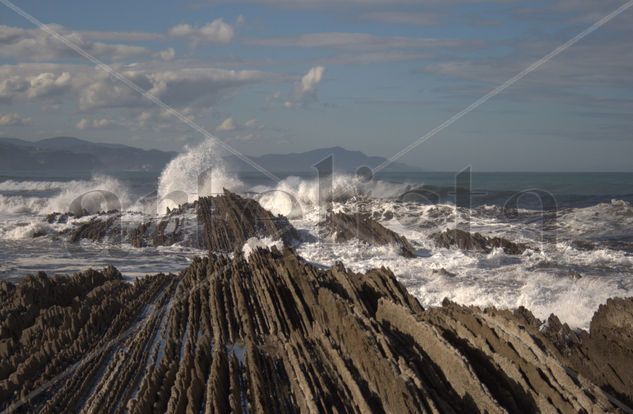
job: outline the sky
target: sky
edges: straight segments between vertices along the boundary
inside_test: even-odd
[[[59,0],[53,3],[19,0],[13,3],[80,48],[236,150],[249,155],[297,152],[338,145],[371,155],[392,156],[626,2],[619,0],[556,0],[538,1],[490,0],[187,0],[180,2],[157,0],[92,2]],[[430,170],[456,171],[470,165],[474,171],[633,171],[633,7],[405,155],[399,161]],[[33,140],[56,136],[72,136],[95,141],[177,151],[205,139],[197,130],[126,85],[4,5],[0,3],[0,136]]]

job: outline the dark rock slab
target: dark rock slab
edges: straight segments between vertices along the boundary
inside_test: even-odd
[[[437,247],[447,248],[451,248],[455,247],[459,249],[474,251],[485,253],[489,253],[495,248],[502,248],[506,254],[515,255],[520,255],[529,247],[525,244],[515,243],[503,238],[497,237],[488,237],[484,236],[479,233],[471,233],[458,229],[448,229],[443,232],[431,234],[429,237],[434,241]]]
[[[405,257],[416,257],[415,250],[407,239],[388,229],[375,220],[365,214],[357,213],[353,214],[339,213],[330,213],[323,222],[319,223],[320,235],[331,239],[336,242],[345,242],[354,239],[373,245],[383,245],[392,244],[398,246],[401,254]]]

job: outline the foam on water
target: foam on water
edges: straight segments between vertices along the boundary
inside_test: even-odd
[[[363,181],[352,175],[334,174],[332,182],[331,202],[334,211],[367,213],[389,228],[407,237],[417,251],[418,258],[404,259],[395,246],[369,246],[353,241],[337,245],[324,241],[299,243],[297,250],[305,259],[320,266],[331,266],[337,261],[358,272],[381,266],[389,267],[401,282],[426,306],[439,305],[445,297],[462,304],[514,308],[524,305],[542,319],[554,313],[573,327],[587,328],[595,309],[610,296],[633,296],[633,257],[629,252],[607,248],[598,243],[598,249],[582,250],[575,247],[574,241],[585,238],[593,240],[630,237],[633,226],[633,207],[625,201],[614,201],[589,207],[563,210],[554,221],[543,227],[538,215],[528,210],[520,210],[517,218],[508,217],[501,207],[485,205],[467,211],[448,204],[425,204],[395,200],[411,187],[406,184],[395,184],[379,180]],[[92,212],[123,209],[122,225],[135,226],[145,219],[144,213],[156,214],[156,204],[135,201],[128,187],[116,178],[100,175],[88,180],[56,181],[22,181],[12,179],[0,182],[0,278],[42,270],[53,272],[69,272],[113,263],[128,277],[167,271],[181,271],[193,256],[207,253],[180,246],[141,248],[103,243],[82,242],[79,249],[64,249],[63,230],[96,217],[90,215],[64,223],[47,223],[44,219],[47,213],[70,211],[78,207]],[[248,189],[237,177],[227,175],[221,152],[212,142],[207,141],[185,151],[168,164],[158,179],[158,214],[163,214],[166,207],[196,200],[199,196],[222,192],[223,187],[236,192]],[[259,186],[251,189],[262,206],[274,213],[288,216],[298,229],[317,237],[317,224],[322,218],[319,208],[319,184],[317,180],[289,177],[270,187]],[[429,235],[463,223],[469,215],[471,230],[490,236],[500,236],[533,247],[520,256],[511,256],[498,249],[486,254],[439,248],[430,240]],[[278,240],[251,238],[242,248],[246,256],[259,247],[281,246]],[[541,242],[542,232],[559,234],[555,242]],[[195,211],[183,213],[187,223],[196,223]],[[119,205],[114,205],[102,192],[114,194]],[[187,231],[195,232],[193,224]]]
[[[64,182],[50,182],[46,181],[38,182],[31,181],[21,182],[11,180],[0,183],[5,187],[5,191],[46,191],[57,190],[49,196],[36,197],[24,195],[0,195],[0,213],[21,214],[45,214],[55,212],[79,212],[74,210],[84,209],[90,212],[106,211],[113,209],[127,209],[131,203],[129,190],[126,185],[114,178],[103,175],[96,175],[90,180],[76,180]]]
[[[7,180],[0,183],[0,191],[38,191],[59,190],[64,188],[71,183],[76,183],[76,181],[69,182],[61,181],[25,181]]]

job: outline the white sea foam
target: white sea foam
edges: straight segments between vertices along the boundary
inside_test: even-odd
[[[130,204],[129,189],[118,180],[108,176],[98,175],[89,180],[76,180],[65,182],[24,182],[18,185],[16,181],[7,186],[15,189],[19,187],[23,190],[28,190],[29,187],[39,190],[59,190],[49,197],[34,197],[18,195],[0,195],[0,213],[45,214],[55,212],[79,212],[83,210],[91,212],[105,211],[115,209],[126,209]]]
[[[75,183],[76,181],[69,182],[61,181],[27,181],[8,180],[0,182],[0,191],[39,191],[60,190],[66,187],[70,183]]]
[[[303,179],[299,177],[292,176],[278,182],[274,188],[262,186],[254,187],[253,191],[259,193],[258,200],[262,206],[276,214],[281,214],[292,218],[296,218],[317,208],[320,202],[342,202],[346,200],[359,198],[390,199],[398,197],[408,190],[410,186],[403,184],[396,184],[378,180],[364,181],[355,176],[335,173],[332,178],[332,187],[325,200],[320,201],[320,184],[318,179]]]
[[[273,240],[269,237],[264,238],[260,238],[252,237],[247,240],[243,246],[242,251],[247,259],[254,252],[259,248],[270,249],[273,245],[279,249],[283,248],[283,242],[280,240]]]
[[[235,191],[243,190],[244,184],[236,177],[229,176],[226,172],[222,152],[213,141],[207,140],[196,146],[188,148],[169,163],[162,172],[159,179],[158,192],[159,201],[158,206],[159,213],[164,212],[167,207],[172,208],[182,203],[195,201],[200,196],[221,193],[224,188]]]

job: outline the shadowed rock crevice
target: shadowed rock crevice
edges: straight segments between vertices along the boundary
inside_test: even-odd
[[[625,367],[615,377],[573,369],[573,349],[564,356],[556,339],[538,329],[543,324],[526,311],[515,312],[462,306],[446,301],[442,307],[423,309],[387,269],[375,269],[363,274],[351,272],[340,263],[326,270],[310,265],[289,249],[256,249],[247,257],[238,252],[231,258],[220,254],[196,259],[181,274],[148,276],[132,284],[124,282],[115,268],[79,274],[70,278],[32,278],[20,285],[2,284],[2,368],[0,378],[0,409],[21,401],[18,412],[179,412],[383,412],[387,413],[428,412],[589,412],[618,411],[603,390],[627,391]],[[626,314],[628,302],[609,304],[596,314],[591,336],[617,332],[624,353],[630,328]],[[621,357],[602,354],[599,336],[579,341],[594,363],[605,357],[614,368]],[[45,291],[49,300],[38,300]]]

